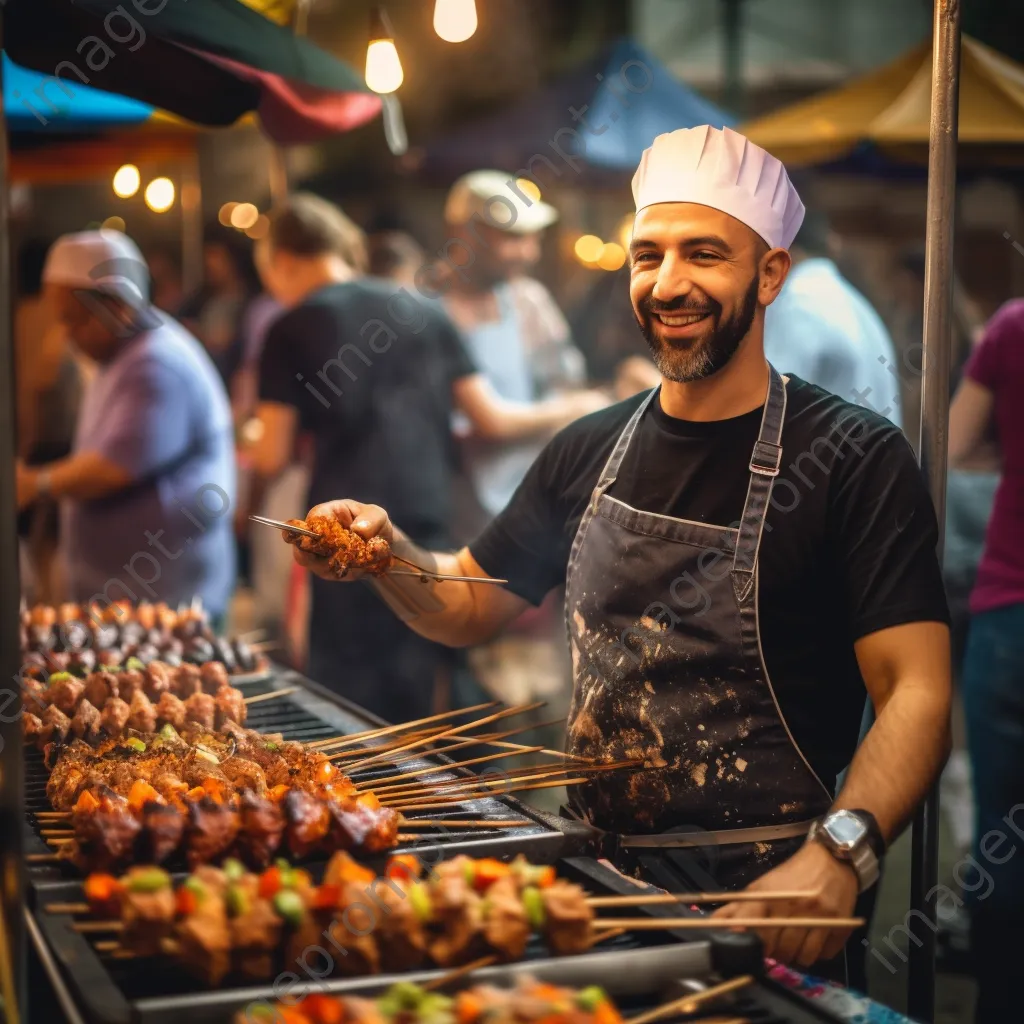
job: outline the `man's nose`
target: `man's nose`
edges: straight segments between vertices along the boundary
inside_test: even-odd
[[[686,263],[674,253],[669,252],[664,257],[658,269],[658,274],[652,293],[652,297],[661,302],[668,302],[688,294],[692,287]]]

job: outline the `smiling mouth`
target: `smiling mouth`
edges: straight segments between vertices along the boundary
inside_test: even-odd
[[[654,315],[659,322],[669,327],[683,327],[693,325],[710,316],[709,310],[704,312],[688,313],[683,314],[679,313],[655,313]]]

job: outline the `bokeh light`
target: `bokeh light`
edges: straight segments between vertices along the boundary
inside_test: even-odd
[[[137,193],[141,183],[141,176],[138,167],[132,164],[125,164],[118,168],[113,177],[112,187],[115,194],[121,198],[130,198]]]
[[[145,201],[148,207],[155,212],[162,213],[170,209],[175,200],[175,187],[172,181],[166,177],[159,177],[154,179],[147,185],[144,195]]]
[[[257,207],[251,203],[240,203],[235,206],[230,215],[230,222],[231,226],[243,231],[253,227],[256,223],[259,217],[259,212]]]
[[[586,234],[579,237],[576,241],[574,247],[574,251],[577,258],[584,263],[595,263],[601,254],[604,243],[598,236],[590,234]]]
[[[602,269],[608,271],[614,271],[619,269],[624,265],[626,258],[626,253],[623,247],[615,242],[607,242],[602,247],[599,253],[596,261],[598,266]]]

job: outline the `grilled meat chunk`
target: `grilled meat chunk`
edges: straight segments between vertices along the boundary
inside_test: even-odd
[[[146,804],[142,809],[141,818],[142,829],[137,846],[139,858],[146,863],[163,864],[181,845],[186,822],[185,815],[177,807],[161,804],[154,801]]]
[[[200,691],[192,694],[185,701],[186,711],[188,720],[196,723],[205,729],[212,731],[215,725],[216,717],[216,704],[213,696]]]
[[[185,727],[187,720],[187,711],[185,703],[178,697],[169,691],[164,691],[160,696],[156,708],[157,719],[173,726],[179,732]]]
[[[246,719],[246,707],[243,692],[229,685],[224,685],[218,688],[214,697],[216,710],[216,724],[219,729],[223,729],[224,724],[229,721],[243,726]]]
[[[159,661],[153,661],[147,665],[144,675],[144,686],[146,694],[153,702],[159,701],[162,694],[172,691],[176,673],[171,667]]]
[[[45,728],[43,721],[37,716],[29,712],[22,713],[22,731],[25,743],[30,744],[40,741],[44,732]]]
[[[489,946],[500,952],[503,958],[512,961],[523,957],[532,930],[519,891],[519,887],[513,876],[509,875],[495,881],[487,890],[484,935]]]
[[[441,966],[448,967],[469,961],[480,955],[483,948],[483,913],[482,900],[467,883],[464,875],[448,872],[439,876],[431,887],[431,908],[438,930],[430,942],[430,953],[435,962]]]
[[[251,793],[245,793],[241,802],[242,829],[238,839],[239,852],[244,861],[257,871],[269,866],[280,846],[286,825],[285,816],[279,804]]]
[[[48,696],[51,704],[67,715],[73,715],[84,690],[84,684],[76,678],[70,677],[50,683]]]
[[[230,678],[225,665],[217,661],[207,661],[200,666],[200,673],[203,690],[207,693],[213,695],[222,687],[230,685]]]
[[[157,716],[155,707],[141,689],[133,694],[130,703],[130,712],[127,724],[128,727],[141,733],[151,733],[156,731]]]
[[[179,697],[184,700],[195,693],[202,692],[202,678],[199,666],[188,663],[184,663],[176,669],[175,689]]]
[[[300,859],[307,856],[319,847],[330,830],[331,822],[330,812],[326,803],[300,790],[291,789],[284,797],[282,805],[287,824],[287,841],[288,849],[295,858]]]
[[[145,675],[136,669],[117,673],[117,683],[119,690],[119,696],[124,700],[130,703],[136,692],[145,692]]]
[[[187,970],[210,987],[217,987],[231,968],[231,932],[223,895],[204,885],[205,892],[198,896],[196,910],[178,922],[175,932],[178,959]]]
[[[190,869],[218,861],[231,850],[241,828],[241,820],[238,810],[205,798],[199,802],[190,804],[188,812],[189,820],[186,829],[187,859]]]
[[[71,731],[71,719],[55,705],[51,704],[41,716],[43,727],[42,739],[43,743],[63,742]]]
[[[124,890],[121,907],[121,917],[124,927],[121,937],[121,945],[141,956],[152,956],[160,953],[164,940],[172,934],[175,917],[175,894],[169,876],[164,875],[166,885],[156,885],[162,874],[151,867],[132,867],[124,878]]]
[[[540,890],[545,910],[545,935],[549,948],[557,955],[568,955],[583,952],[590,948],[592,937],[591,925],[594,917],[593,909],[587,905],[585,893],[581,886],[559,879],[550,886]]]
[[[386,972],[405,972],[419,968],[425,960],[427,949],[427,937],[422,923],[402,883],[393,879],[380,877],[371,883],[370,892],[373,902],[379,911],[377,929],[378,945],[380,952],[382,969]]]
[[[120,698],[115,696],[108,699],[104,705],[100,718],[100,727],[109,737],[119,737],[124,730],[131,715],[130,705]]]
[[[90,741],[97,738],[101,724],[101,712],[87,700],[83,698],[80,702],[71,723],[71,729],[74,735],[83,740]]]
[[[83,697],[88,700],[97,708],[103,708],[107,699],[120,697],[120,692],[118,674],[107,671],[97,671],[89,674],[85,679]]]

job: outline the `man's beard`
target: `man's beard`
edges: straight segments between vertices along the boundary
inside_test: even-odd
[[[756,312],[759,276],[755,273],[737,311],[726,320],[721,322],[722,306],[708,297],[698,306],[684,297],[664,304],[650,296],[640,301],[635,316],[651,351],[654,362],[662,376],[671,381],[684,383],[707,378],[722,369],[731,359],[749,330]],[[714,325],[710,335],[692,342],[675,343],[657,336],[656,314],[708,312]]]

